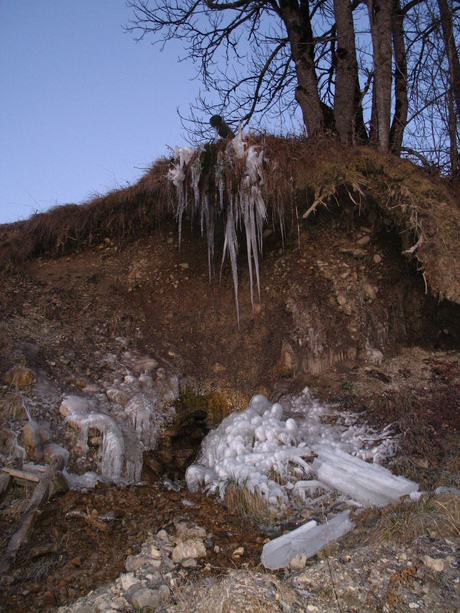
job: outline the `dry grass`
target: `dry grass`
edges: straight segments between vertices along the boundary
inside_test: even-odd
[[[439,495],[424,495],[416,502],[404,502],[381,509],[371,508],[365,510],[357,517],[358,527],[344,542],[348,545],[352,543],[373,544],[388,541],[399,543],[405,542],[410,543],[421,537],[426,536],[433,538],[460,538],[460,496],[446,493]]]
[[[248,140],[265,151],[264,197],[267,208],[269,226],[295,227],[321,208],[338,205],[360,210],[371,209],[394,225],[401,236],[406,256],[417,259],[428,289],[435,295],[460,303],[460,209],[457,192],[445,181],[429,175],[408,161],[382,154],[368,147],[345,148],[333,139],[308,139],[249,135]],[[166,218],[173,219],[177,209],[176,189],[167,179],[168,170],[173,166],[173,160],[164,158],[155,163],[137,184],[96,198],[82,205],[69,204],[32,216],[29,220],[0,226],[0,265],[44,254],[59,255],[77,247],[94,244],[106,237],[128,240],[141,234],[149,233]],[[216,190],[214,169],[212,163],[223,144],[218,144],[212,156],[212,146],[208,146],[211,167],[202,173],[199,189]],[[238,167],[233,165],[225,179],[228,188]],[[193,190],[189,189],[188,198],[193,199]]]
[[[272,575],[242,571],[230,571],[226,577],[205,579],[197,584],[188,584],[174,590],[174,598],[176,605],[173,609],[179,612],[198,613],[239,613],[243,611],[249,613],[274,613],[289,610],[302,610],[298,597],[292,588]]]
[[[230,481],[226,488],[224,496],[224,504],[229,511],[244,521],[249,521],[259,526],[268,525],[272,522],[274,514],[267,502],[262,497],[258,492],[251,492],[246,488]]]
[[[146,174],[135,185],[111,192],[104,196],[97,196],[82,205],[70,204],[55,207],[44,213],[38,213],[25,221],[0,226],[0,266],[44,254],[61,255],[76,248],[98,243],[105,237],[129,239],[142,233],[151,232],[172,209],[173,192],[167,178],[167,173],[172,161],[164,158],[156,162]]]
[[[368,409],[367,416],[371,421],[379,426],[384,426],[391,423],[394,431],[398,436],[399,453],[393,470],[419,483],[421,489],[433,490],[442,485],[460,488],[460,399],[454,386],[438,390],[421,393],[411,389],[403,388],[396,391],[389,391],[374,398],[372,404]]]

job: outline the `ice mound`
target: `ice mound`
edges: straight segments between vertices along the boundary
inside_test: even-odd
[[[357,425],[358,416],[348,413],[342,413],[333,407],[322,405],[311,396],[306,387],[298,397],[286,397],[273,404],[263,395],[254,396],[244,411],[230,415],[204,439],[197,464],[190,466],[186,473],[187,487],[194,492],[203,487],[208,491],[219,491],[222,496],[229,481],[235,482],[252,492],[257,491],[273,506],[288,502],[294,495],[306,501],[318,499],[317,495],[332,488],[353,499],[359,504],[377,504],[396,499],[417,489],[417,484],[392,476],[389,471],[376,464],[394,453],[397,444],[387,428],[380,433],[366,425]],[[386,487],[385,494],[378,492],[379,487]],[[306,461],[317,455],[312,465]],[[373,460],[371,464],[363,460]]]

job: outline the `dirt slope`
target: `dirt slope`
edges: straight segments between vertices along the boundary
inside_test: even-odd
[[[154,356],[160,363],[180,373],[182,387],[198,392],[217,391],[224,401],[209,408],[209,417],[217,423],[232,408],[243,408],[253,393],[264,392],[272,398],[308,386],[322,399],[341,402],[352,410],[366,410],[365,419],[382,424],[393,423],[402,435],[400,456],[395,468],[430,489],[442,485],[459,487],[460,307],[446,300],[439,302],[425,293],[425,282],[413,263],[403,256],[402,239],[394,225],[371,208],[366,213],[344,206],[319,207],[315,216],[293,223],[284,245],[276,232],[266,232],[261,270],[261,297],[252,308],[244,253],[240,253],[239,272],[240,327],[237,322],[233,284],[227,263],[221,277],[209,282],[206,245],[186,220],[179,250],[176,224],[167,221],[147,236],[131,241],[105,236],[95,245],[77,248],[63,257],[41,257],[16,264],[0,277],[0,419],[1,423],[0,452],[6,458],[11,441],[10,422],[25,423],[22,399],[39,399],[42,392],[59,395],[80,390],[103,377],[105,366],[100,357],[115,351],[121,337],[131,350]],[[147,490],[71,493],[49,503],[30,539],[29,549],[22,550],[5,592],[4,611],[51,610],[58,604],[70,603],[89,589],[118,576],[126,556],[140,544],[148,532],[169,524],[182,498],[164,491],[146,470]],[[65,520],[65,512],[76,507],[104,512],[117,508],[126,518],[123,530],[104,541],[97,553],[93,528]],[[245,540],[245,525],[217,509],[214,501],[201,500],[194,521],[202,522],[216,514],[234,526],[230,531],[222,527],[222,550]],[[36,384],[22,389],[5,383],[5,374],[18,362],[35,372]],[[1,507],[1,546],[3,551],[17,518],[10,501]],[[263,539],[255,530],[250,544],[249,567],[257,566]],[[56,429],[58,403],[46,407]],[[226,567],[227,558],[212,561],[216,567]],[[216,253],[216,267],[219,271],[221,255]]]

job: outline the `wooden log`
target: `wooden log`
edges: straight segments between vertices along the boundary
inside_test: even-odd
[[[8,467],[4,467],[2,472],[6,473],[12,477],[21,479],[38,483],[40,482],[40,476],[34,473]]]
[[[17,552],[22,544],[27,538],[27,536],[33,524],[38,508],[48,500],[49,494],[50,484],[56,472],[63,470],[65,463],[64,458],[55,456],[51,461],[37,486],[21,519],[15,532],[10,539],[6,550],[0,562],[0,575],[6,573],[15,559]]]
[[[2,473],[1,475],[0,473],[0,501],[6,493],[11,483],[12,479],[10,475],[6,473]]]

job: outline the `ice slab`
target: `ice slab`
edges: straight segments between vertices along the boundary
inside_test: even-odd
[[[387,469],[377,464],[370,464],[341,450],[328,445],[316,445],[312,448],[317,454],[312,467],[319,481],[332,488],[337,490],[363,505],[374,505],[381,507],[399,502],[402,496],[409,495],[418,490],[418,484],[401,476],[395,476]]]
[[[347,510],[337,515],[325,523],[318,525],[315,521],[311,521],[297,529],[289,533],[271,541],[264,545],[261,558],[262,563],[264,567],[271,570],[275,570],[287,567],[290,561],[296,556],[300,554],[305,554],[307,558],[311,557],[328,544],[332,543],[342,536],[349,532],[354,528],[354,524],[349,517],[349,511]]]

